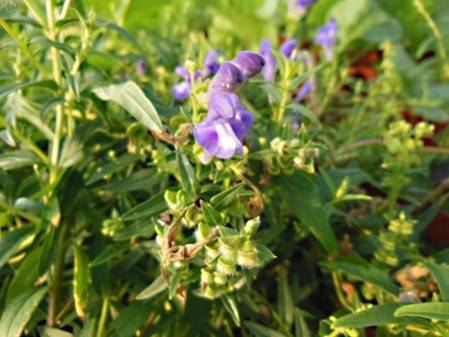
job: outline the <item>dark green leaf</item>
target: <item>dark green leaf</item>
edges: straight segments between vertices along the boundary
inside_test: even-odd
[[[34,228],[30,226],[26,226],[28,227],[23,227],[7,233],[0,239],[0,269],[4,265],[13,254],[15,254],[17,249],[22,243],[24,241],[32,235]]]
[[[24,292],[6,306],[0,321],[0,329],[3,337],[20,337],[28,321],[31,317],[34,311],[47,292],[47,288],[39,288],[37,289],[32,289]]]
[[[225,308],[232,318],[234,322],[237,326],[240,326],[240,317],[237,304],[235,298],[230,295],[226,295],[221,298],[223,304]]]
[[[400,318],[405,317],[417,317],[429,319],[433,319],[446,322],[449,321],[449,303],[421,303],[417,304],[413,304],[407,305],[397,309],[394,314],[395,316]]]
[[[340,318],[335,322],[334,327],[360,328],[374,326],[380,326],[390,324],[406,324],[421,323],[421,321],[412,320],[404,318],[395,317],[395,313],[397,309],[405,304],[399,303],[388,303],[366,309],[344,316]]]
[[[136,299],[139,300],[148,300],[159,294],[167,289],[167,285],[163,277],[161,276],[160,276],[154,280],[152,284],[151,284],[141,292],[137,295]]]

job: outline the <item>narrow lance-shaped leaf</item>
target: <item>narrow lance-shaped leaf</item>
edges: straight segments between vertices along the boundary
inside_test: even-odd
[[[429,263],[425,266],[428,268],[438,285],[443,301],[448,302],[449,302],[449,266],[446,264],[441,264]]]
[[[369,308],[344,316],[340,318],[334,323],[334,327],[360,328],[374,326],[381,326],[389,324],[411,324],[415,323],[420,324],[426,324],[425,321],[396,317],[395,312],[405,304],[402,303],[388,303]]]
[[[229,296],[231,295],[227,295],[223,297],[222,298],[222,302],[225,308],[232,318],[234,322],[237,326],[240,326],[240,317],[237,304],[234,298],[235,297]]]
[[[39,288],[30,290],[23,293],[7,305],[2,315],[0,322],[0,332],[2,333],[2,337],[20,337],[34,311],[44,296],[47,290],[46,288]]]
[[[88,262],[88,258],[84,252],[78,247],[74,245],[74,268],[73,289],[73,293],[76,313],[77,313],[79,317],[84,318],[86,314],[86,310],[88,297],[88,292],[90,280],[90,272]]]
[[[163,277],[161,276],[160,276],[154,280],[151,284],[140,293],[136,296],[137,300],[147,300],[152,298],[167,289],[167,285]]]
[[[29,237],[33,231],[33,227],[24,227],[10,232],[4,235],[0,240],[0,269],[4,265],[9,258],[15,253],[17,249],[21,244],[21,243]]]
[[[145,95],[141,89],[137,85],[137,84],[131,81],[120,84],[115,84],[94,89],[93,92],[101,99],[107,101],[112,101],[118,104],[127,111],[140,122],[151,130],[157,133],[163,133],[164,128],[157,112],[150,100]]]
[[[449,321],[449,303],[420,303],[418,304],[413,304],[404,306],[398,309],[394,312],[394,316],[399,318],[408,317],[413,317],[429,319],[443,321]]]

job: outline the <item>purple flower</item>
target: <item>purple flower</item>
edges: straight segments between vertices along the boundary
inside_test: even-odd
[[[218,71],[215,75],[210,85],[209,89],[211,92],[216,90],[223,91],[232,92],[236,90],[244,81],[244,77],[242,73],[238,67],[230,62],[224,62],[220,67]]]
[[[184,81],[182,82],[177,84],[172,87],[172,92],[174,96],[177,100],[185,100],[190,96],[191,92],[191,86],[190,82]]]
[[[204,61],[203,70],[203,77],[206,77],[211,74],[215,74],[218,70],[220,66],[218,62],[218,55],[217,51],[213,50],[210,50],[205,57]]]
[[[187,69],[183,66],[179,66],[175,68],[175,73],[184,79],[185,80],[177,84],[172,87],[172,92],[174,96],[177,100],[183,100],[187,99],[190,95],[192,90],[191,81],[191,75]],[[194,75],[194,80],[197,80],[200,76],[200,74],[197,70]]]
[[[328,23],[323,26],[319,28],[317,35],[315,39],[315,42],[322,47],[325,53],[325,56],[328,61],[332,60],[335,46],[337,38],[338,27],[337,23],[334,19],[330,19]]]
[[[297,40],[295,39],[290,39],[286,41],[281,45],[280,49],[281,55],[282,53],[285,57],[290,58],[292,54],[295,49],[297,44]]]
[[[271,50],[272,48],[271,42],[265,39],[263,39],[260,44],[261,51],[261,55],[263,56],[265,60],[265,64],[262,70],[262,75],[266,81],[272,81],[275,79],[277,62],[276,61]]]
[[[232,62],[234,64],[239,68],[243,75],[246,80],[256,75],[261,71],[265,64],[265,60],[260,54],[248,51],[241,51]]]
[[[203,147],[203,156],[202,161],[207,164],[214,156],[223,159],[230,159],[236,152],[243,153],[243,140],[252,125],[253,117],[241,104],[237,94],[220,91],[215,91],[210,95],[208,115],[206,119],[194,127],[193,134],[197,143]]]
[[[136,73],[140,76],[144,76],[147,70],[148,66],[148,65],[145,59],[141,58],[137,61],[136,66]]]
[[[313,89],[311,82],[305,82],[299,89],[296,94],[295,99],[296,102],[299,102],[304,100],[306,96],[308,96]]]
[[[297,8],[298,8],[303,12],[307,10],[316,0],[296,0],[296,4]]]

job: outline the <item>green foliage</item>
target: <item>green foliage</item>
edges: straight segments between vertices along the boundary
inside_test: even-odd
[[[151,0],[25,0],[0,2],[0,337],[121,337],[144,336],[166,337],[235,336],[255,337],[420,336],[445,336],[449,334],[449,258],[448,241],[449,196],[448,153],[449,6],[446,0],[318,0],[305,11],[298,10],[294,0]],[[242,152],[227,160],[215,158],[205,165],[205,151],[194,139],[192,128],[206,117],[212,76],[204,76],[203,59],[212,48],[219,53],[218,61],[232,60],[240,50],[258,51],[262,37],[270,40],[277,68],[273,81],[257,75],[237,90],[243,106],[255,116],[252,128],[242,143]],[[333,18],[339,27],[333,57],[329,60],[315,39],[318,28]],[[177,65],[185,65],[190,74],[191,94],[185,102],[173,99],[172,88],[183,80],[174,72]],[[294,38],[298,43],[290,58],[279,51],[282,41]],[[302,98],[296,94],[309,84],[311,91]]]

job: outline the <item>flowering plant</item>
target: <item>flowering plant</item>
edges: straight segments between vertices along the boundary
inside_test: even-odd
[[[449,165],[448,62],[445,19],[449,11],[443,0],[396,3],[383,0],[181,1],[45,1],[24,0],[0,4],[0,243],[0,337],[252,336],[259,337],[324,336],[446,336],[449,332],[449,229]]]

